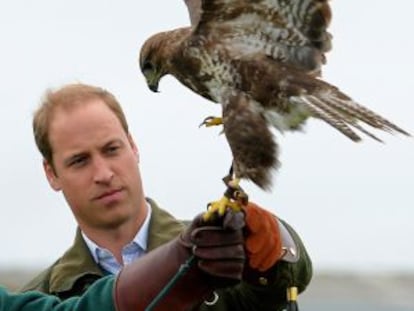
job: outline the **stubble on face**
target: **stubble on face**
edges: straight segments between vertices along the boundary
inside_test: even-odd
[[[54,118],[50,126],[50,140],[53,147],[57,182],[73,212],[80,226],[106,230],[115,229],[133,222],[139,216],[143,198],[141,180],[137,163],[137,151],[133,140],[124,130],[113,112],[98,99],[68,111],[55,111]]]

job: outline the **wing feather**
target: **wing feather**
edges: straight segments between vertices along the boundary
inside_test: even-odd
[[[232,0],[202,0],[200,17],[193,34],[204,36],[215,36],[213,41],[224,44],[228,51],[235,56],[241,56],[251,53],[260,53],[269,56],[278,61],[284,62],[301,69],[311,72],[319,72],[321,66],[325,61],[324,53],[331,49],[331,36],[327,31],[331,16],[328,0],[295,0],[291,1],[281,0],[258,0],[254,1]]]

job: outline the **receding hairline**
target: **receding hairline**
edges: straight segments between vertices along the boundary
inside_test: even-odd
[[[50,88],[45,91],[38,106],[33,115],[33,131],[36,144],[44,159],[48,162],[52,162],[53,158],[53,151],[49,139],[49,127],[54,114],[57,109],[61,109],[69,111],[94,100],[101,100],[105,106],[109,108],[115,115],[120,122],[122,127],[127,134],[129,134],[129,129],[125,114],[120,104],[114,95],[110,92],[103,88],[96,86],[80,83],[71,83],[58,88]]]

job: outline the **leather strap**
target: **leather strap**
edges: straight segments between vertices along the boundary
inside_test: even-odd
[[[293,238],[288,230],[284,224],[278,219],[279,228],[282,242],[282,246],[283,254],[280,260],[286,261],[287,262],[294,263],[298,261],[300,257],[299,254],[298,248]]]

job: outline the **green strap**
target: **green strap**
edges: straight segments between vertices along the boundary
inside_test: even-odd
[[[172,278],[164,287],[152,301],[146,308],[145,311],[149,311],[153,310],[156,305],[160,302],[176,283],[191,267],[192,265],[195,261],[195,256],[193,255],[188,259],[187,259],[185,263],[181,265],[176,273]]]

